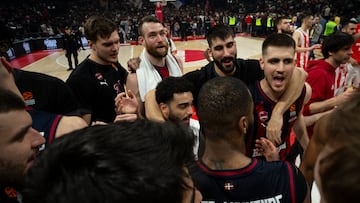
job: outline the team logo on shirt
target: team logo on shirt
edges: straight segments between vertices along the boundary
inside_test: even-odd
[[[103,77],[101,73],[95,73],[95,77],[99,80],[103,80]]]
[[[35,104],[35,99],[33,97],[33,93],[31,92],[24,92],[22,93],[23,99],[24,99],[27,106],[30,106]]]
[[[106,80],[107,79],[104,79],[101,73],[95,73],[95,77],[99,80],[100,80],[100,85],[104,85],[109,86]]]
[[[5,193],[8,197],[12,198],[16,198],[17,196],[17,192],[14,188],[10,187],[6,187],[5,189]]]
[[[121,92],[122,92],[122,90],[120,80],[118,80],[113,86],[113,87],[117,94]]]
[[[290,113],[290,119],[288,121],[289,123],[297,119],[296,105],[294,104],[292,104],[289,109]]]
[[[224,185],[224,190],[226,191],[230,191],[234,189],[234,184],[230,182],[226,182]]]
[[[264,111],[260,111],[258,114],[258,118],[259,116],[260,121],[265,122],[268,118],[268,112]]]

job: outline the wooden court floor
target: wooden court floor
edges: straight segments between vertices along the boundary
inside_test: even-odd
[[[63,80],[67,79],[70,73],[70,72],[66,70],[68,67],[67,60],[62,50],[59,50],[31,64],[22,68],[25,70],[44,73],[50,75],[57,77]],[[184,73],[197,69],[207,64],[206,59],[200,59],[198,60],[185,62],[187,56],[185,51],[198,51],[199,53],[205,50],[208,46],[206,40],[189,40],[187,41],[183,41],[175,42],[178,51],[178,55],[183,59],[184,63]],[[237,37],[235,38],[237,45],[237,57],[247,59],[259,59],[261,51],[262,38],[242,37]],[[123,67],[126,67],[127,62],[130,58],[139,56],[143,48],[141,45],[121,45],[119,53],[119,61]],[[86,49],[79,52],[79,62],[81,62],[84,58],[90,54],[90,50]]]

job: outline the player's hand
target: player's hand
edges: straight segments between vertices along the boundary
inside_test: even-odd
[[[124,92],[119,93],[115,99],[115,104],[116,108],[115,110],[118,115],[121,114],[136,114],[138,109],[138,102],[135,96],[131,91],[132,90],[128,90],[127,93],[127,94]]]
[[[256,140],[255,145],[256,150],[260,153],[265,157],[267,161],[275,161],[279,160],[279,154],[277,149],[273,143],[269,140],[263,137],[260,137],[262,138]]]
[[[139,57],[135,58],[130,58],[127,63],[127,68],[130,73],[136,73],[136,71],[139,67],[141,61]]]
[[[320,44],[315,44],[310,47],[312,51],[313,50],[316,49],[320,49],[322,45]]]
[[[335,97],[336,101],[336,106],[337,106],[347,101],[351,98],[353,97],[354,93],[358,92],[355,90],[357,89],[351,88],[347,88],[346,91],[339,95]]]
[[[283,123],[283,117],[281,116],[277,116],[274,114],[273,114],[270,119],[267,125],[266,130],[266,137],[272,142],[276,145],[280,145],[282,140],[281,139],[281,130]]]

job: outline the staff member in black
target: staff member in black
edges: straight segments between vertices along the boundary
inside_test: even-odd
[[[79,44],[78,39],[74,33],[72,33],[72,29],[69,27],[65,27],[65,33],[63,37],[63,43],[64,47],[63,48],[65,51],[65,55],[67,58],[69,66],[68,71],[73,70],[73,66],[72,62],[71,55],[73,55],[75,63],[75,68],[78,64],[78,51],[80,47],[80,42]]]

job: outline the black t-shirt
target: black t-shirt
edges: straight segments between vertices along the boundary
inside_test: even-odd
[[[236,59],[236,70],[233,76],[231,76],[241,80],[247,85],[248,85],[258,80],[261,80],[264,76],[263,72],[261,68],[258,60],[250,60]],[[195,107],[197,107],[197,97],[199,93],[200,89],[204,83],[213,78],[218,77],[217,73],[215,71],[214,62],[211,62],[199,70],[192,71],[182,76],[194,84],[195,89],[193,93]]]
[[[119,63],[110,65],[101,65],[87,58],[72,72],[66,82],[73,91],[79,103],[81,109],[85,109],[91,112],[91,121],[113,122],[116,115],[115,110],[115,102],[114,100],[117,94],[124,91],[124,84],[126,84],[127,72]]]
[[[16,84],[20,91],[27,105],[28,106],[38,110],[44,111],[56,114],[73,115],[77,115],[79,114],[74,112],[78,109],[77,101],[73,93],[69,87],[65,83],[65,82],[55,77],[40,73],[25,71],[17,69],[14,69],[14,75]]]

